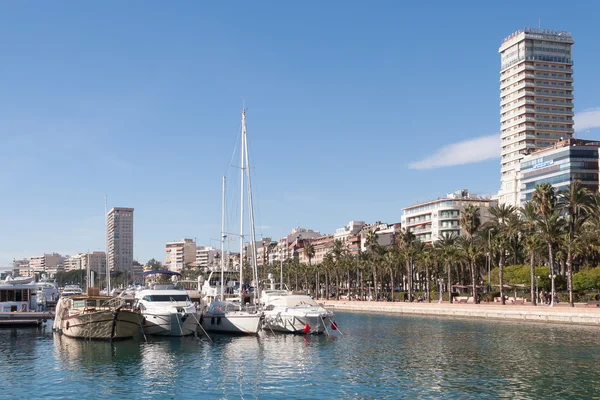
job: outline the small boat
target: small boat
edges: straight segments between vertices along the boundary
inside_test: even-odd
[[[63,289],[60,294],[61,297],[67,297],[83,295],[83,291],[79,285],[75,284],[70,284],[72,285],[66,285]]]
[[[108,340],[125,339],[133,337],[140,329],[143,317],[139,311],[129,308],[122,299],[101,295],[90,288],[87,295],[79,295],[61,298],[57,305],[53,328],[62,332],[65,336],[95,340]]]
[[[310,296],[303,294],[297,294],[284,290],[266,290],[262,292],[261,303],[263,307],[263,329],[268,330],[291,333],[303,333],[312,334],[329,333],[328,326],[331,326],[331,329],[336,330],[337,326],[334,321],[334,313],[328,310],[314,301]]]
[[[227,301],[213,301],[208,307],[208,309],[203,313],[201,321],[205,331],[239,334],[249,334],[253,335],[257,334],[260,328],[261,314],[257,307],[242,307],[239,302]]]
[[[136,292],[134,307],[141,311],[143,318],[143,329],[145,334],[153,335],[176,336],[184,336],[193,335],[197,330],[199,323],[199,317],[196,309],[185,289],[171,284],[154,284]]]
[[[33,282],[35,279],[35,277],[13,277],[9,276],[5,278],[5,283],[15,285],[27,284]]]

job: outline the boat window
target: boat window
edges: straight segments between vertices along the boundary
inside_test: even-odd
[[[186,294],[182,294],[180,295],[156,295],[144,296],[144,300],[146,300],[152,302],[168,302],[173,301],[177,302],[182,301],[190,301],[190,297]]]
[[[7,301],[15,301],[15,292],[12,290],[8,290],[7,293]]]
[[[0,290],[0,302],[4,302],[8,301],[7,298],[7,291],[5,290]]]
[[[16,290],[15,293],[15,301],[19,302],[23,301],[22,295],[22,291],[20,290]]]
[[[73,303],[73,307],[78,308],[84,307],[85,303],[85,300],[74,300]]]
[[[90,307],[95,307],[96,305],[96,300],[87,300],[86,303],[87,306]]]

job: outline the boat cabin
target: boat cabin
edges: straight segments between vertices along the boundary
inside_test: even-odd
[[[0,312],[13,312],[20,311],[18,312],[37,311],[37,303],[36,299],[37,287],[35,284],[22,284],[18,285],[8,284],[0,284]]]

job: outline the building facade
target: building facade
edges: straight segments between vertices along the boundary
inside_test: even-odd
[[[61,269],[65,258],[57,253],[50,253],[39,256],[35,256],[30,258],[29,265],[33,270],[35,272],[49,272],[54,273]]]
[[[212,268],[219,265],[220,261],[220,255],[218,251],[214,247],[206,246],[198,246],[196,249],[196,266],[205,270]]]
[[[367,251],[367,232],[371,231],[376,234],[377,240],[378,245],[384,247],[389,248],[394,246],[395,242],[396,235],[400,232],[401,228],[401,223],[388,224],[380,222],[376,222],[373,224],[365,227],[362,231],[360,235],[360,248],[363,252]]]
[[[345,248],[351,252],[353,247],[354,242],[353,238],[357,238],[356,237],[367,224],[363,221],[350,221],[346,226],[336,229],[334,236],[334,240],[340,240],[344,244]]]
[[[501,57],[500,84],[501,110],[501,187],[498,197],[499,202],[515,205],[519,204],[520,174],[520,162],[524,155],[537,149],[550,146],[562,139],[570,138],[573,134],[573,74],[572,47],[574,41],[568,32],[531,28],[524,28],[505,38],[499,50]]]
[[[489,199],[480,198],[473,195],[466,190],[461,190],[456,192],[447,194],[446,198],[441,198],[402,209],[402,215],[401,224],[403,228],[413,233],[417,239],[427,243],[431,243],[436,241],[443,237],[453,236],[457,236],[463,233],[460,226],[460,215],[465,206],[470,204],[479,208],[481,222],[484,223],[489,219],[489,207],[496,203]]]
[[[599,152],[600,142],[587,140],[568,139],[556,143],[550,147],[536,151],[521,160],[521,176],[520,199],[521,205],[531,199],[537,185],[545,183],[551,184],[557,191],[565,189],[575,180],[580,180],[582,184],[594,193],[598,191],[599,183]]]
[[[124,271],[131,272],[133,264],[133,248],[134,208],[127,208],[115,207],[110,210],[107,215],[107,238],[108,260],[111,270]]]
[[[195,240],[184,238],[179,241],[167,242],[165,246],[165,260],[164,264],[166,268],[173,271],[180,272],[187,266],[196,266],[196,255],[197,251]]]

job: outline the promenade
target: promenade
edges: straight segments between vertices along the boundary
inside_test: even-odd
[[[529,321],[537,322],[558,323],[600,326],[600,307],[587,307],[583,304],[576,304],[575,309],[566,304],[561,303],[553,307],[546,305],[537,306],[508,304],[503,306],[499,303],[466,304],[427,302],[420,303],[396,302],[347,301],[317,301],[321,304],[335,312],[336,310],[343,311],[371,312],[454,317],[488,319]]]

